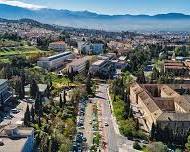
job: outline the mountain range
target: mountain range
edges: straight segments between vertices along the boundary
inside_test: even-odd
[[[54,24],[58,25],[79,28],[85,28],[102,30],[113,31],[127,31],[125,30],[132,31],[186,31],[190,32],[190,15],[180,14],[182,13],[176,13],[160,14],[152,16],[148,15],[132,15],[128,14],[122,15],[109,15],[99,14],[87,11],[80,11],[60,10],[45,8],[34,10],[21,7],[8,5],[4,4],[0,4],[0,18],[15,20],[25,18],[36,20],[43,23],[50,24]]]

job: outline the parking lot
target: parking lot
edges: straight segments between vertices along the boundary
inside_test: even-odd
[[[30,109],[32,105],[32,103],[24,100],[19,100],[17,105],[14,105],[14,106],[10,104],[11,105],[6,105],[5,110],[5,112],[1,114],[1,117],[2,119],[0,124],[1,126],[9,124],[23,125],[23,121],[25,112],[28,104]]]
[[[85,129],[84,131],[85,125],[85,118],[86,108],[88,101],[89,100],[80,100],[79,102],[78,109],[77,124],[77,132],[75,136],[74,137],[73,141],[72,150],[70,151],[75,152],[79,152],[86,151],[87,149],[87,139],[85,133],[84,135]]]

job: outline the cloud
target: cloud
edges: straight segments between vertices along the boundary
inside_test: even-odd
[[[21,7],[29,9],[36,10],[43,8],[47,8],[44,6],[43,6],[32,4],[22,2],[14,0],[0,0],[0,4],[7,4],[8,5]]]

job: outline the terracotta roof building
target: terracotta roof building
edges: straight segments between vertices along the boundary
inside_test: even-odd
[[[153,123],[155,124],[159,123],[162,127],[168,126],[174,130],[178,128],[181,133],[186,134],[188,131],[190,127],[190,85],[188,84],[169,85],[161,84],[141,84],[135,83],[130,86],[130,100],[132,104],[132,105],[136,105],[137,108],[138,106],[139,111],[147,126],[147,130],[145,131],[150,131]]]

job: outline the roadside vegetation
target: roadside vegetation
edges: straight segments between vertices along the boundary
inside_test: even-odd
[[[113,110],[113,111],[118,123],[120,132],[122,134],[125,136],[133,138],[133,137],[136,138],[146,139],[146,137],[142,130],[139,129],[139,125],[138,120],[133,117],[133,113],[131,107],[129,97],[129,86],[133,81],[132,77],[131,77],[129,72],[127,72],[123,74],[122,78],[117,78],[117,79],[112,81],[111,84],[110,91],[112,100]]]

